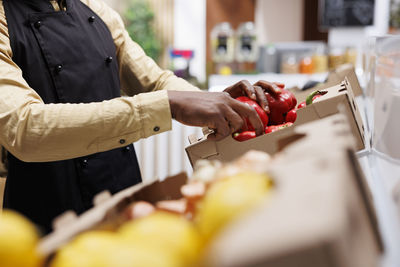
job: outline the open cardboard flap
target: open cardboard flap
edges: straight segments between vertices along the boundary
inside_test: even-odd
[[[347,80],[345,80],[339,84],[328,89],[328,93],[318,99],[311,105],[298,110],[297,119],[293,126],[285,128],[281,130],[254,138],[243,142],[239,142],[235,140],[230,136],[220,141],[213,141],[209,140],[205,137],[198,139],[192,137],[190,140],[198,140],[185,148],[192,166],[199,159],[219,160],[223,162],[231,161],[245,153],[246,151],[254,149],[266,152],[272,155],[278,151],[277,144],[279,140],[288,136],[292,135],[296,127],[303,124],[330,116],[339,113],[339,106],[342,106],[341,111],[349,118],[350,128],[353,135],[356,140],[356,150],[361,150],[365,148],[364,137],[364,128],[361,116],[353,97],[351,86]],[[318,139],[327,137],[319,136]]]
[[[304,90],[299,89],[301,88],[290,88],[289,90],[294,93],[299,102],[305,101],[307,96],[311,93],[316,90],[321,90],[329,88],[336,85],[342,81],[346,79],[348,80],[352,87],[353,93],[355,97],[359,96],[363,94],[361,87],[354,68],[352,64],[345,64],[330,72],[325,83],[318,84],[317,86]]]
[[[354,66],[351,64],[344,64],[329,73],[327,80],[328,83],[340,82],[346,78],[352,86],[353,92],[355,96],[359,96],[363,94],[363,92],[356,74]]]

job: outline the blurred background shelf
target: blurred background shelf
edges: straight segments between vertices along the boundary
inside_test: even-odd
[[[248,74],[226,75],[210,75],[209,80],[209,91],[214,92],[218,92],[223,91],[226,87],[235,83],[242,80],[247,80],[251,83],[254,83],[260,80],[264,80],[272,82],[280,82],[285,84],[286,88],[290,88],[295,87],[302,88],[307,82],[312,81],[319,82],[321,83],[325,81],[329,73],[305,74],[292,74],[270,73],[261,73],[259,74]]]

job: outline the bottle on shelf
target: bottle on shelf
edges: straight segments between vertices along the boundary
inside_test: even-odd
[[[303,54],[300,60],[299,67],[299,72],[303,74],[312,74],[314,71],[314,65],[313,60],[310,54],[308,53],[304,53],[306,54]]]
[[[328,59],[329,65],[329,69],[332,70],[336,68],[345,63],[345,58],[344,49],[341,47],[331,47],[329,51],[329,61]]]
[[[287,53],[282,55],[282,59],[280,68],[280,72],[286,74],[295,74],[299,73],[299,64],[295,53]]]
[[[313,72],[316,73],[323,73],[328,71],[328,57],[325,50],[325,45],[320,45],[318,46],[317,46],[312,57],[313,61],[313,68],[314,66]]]
[[[217,24],[212,30],[211,33],[212,59],[214,63],[231,63],[234,59],[234,32],[232,28],[230,23],[226,22]]]
[[[210,35],[211,39],[211,50],[213,65],[213,73],[217,73],[222,74],[232,73],[233,63],[235,55],[234,32],[229,22],[223,22],[216,25],[212,30]]]
[[[258,58],[258,54],[257,36],[255,26],[253,22],[245,22],[240,24],[237,30],[236,35],[237,39],[236,46],[236,60],[239,62],[256,62]]]
[[[357,60],[357,49],[353,47],[347,47],[345,51],[345,63],[349,63],[353,65],[354,66],[356,66]]]

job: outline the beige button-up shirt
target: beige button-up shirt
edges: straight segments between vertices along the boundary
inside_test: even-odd
[[[119,147],[146,137],[171,129],[171,114],[166,90],[186,90],[195,91],[199,90],[184,80],[175,76],[169,71],[160,69],[152,59],[147,57],[139,45],[132,41],[125,29],[121,17],[113,10],[100,0],[81,0],[103,19],[111,32],[116,46],[122,90],[131,97],[123,97],[97,103],[81,104],[44,104],[40,97],[27,83],[23,78],[21,69],[13,62],[6,19],[2,1],[0,0],[0,144],[21,160],[33,162],[52,161],[78,157]],[[57,2],[52,1],[55,10],[59,10]]]

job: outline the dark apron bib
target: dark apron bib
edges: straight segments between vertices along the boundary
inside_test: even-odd
[[[88,103],[112,99],[120,96],[119,72],[116,57],[116,49],[110,32],[102,20],[88,7],[78,0],[66,0],[67,11],[55,12],[49,0],[3,0],[14,61],[22,70],[24,79],[41,97],[45,103]],[[5,193],[4,207],[19,211],[41,226],[45,232],[51,231],[51,222],[54,217],[67,210],[73,210],[79,214],[91,207],[94,195],[104,190],[109,190],[112,194],[142,181],[133,144],[125,147],[70,160],[42,163],[26,163],[9,154],[9,171]]]

